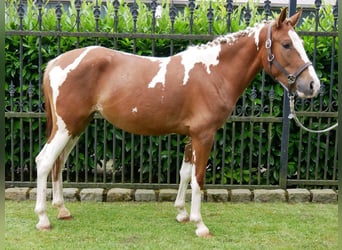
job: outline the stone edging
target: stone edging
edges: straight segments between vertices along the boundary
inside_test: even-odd
[[[331,189],[316,189],[312,190],[304,189],[270,189],[257,189],[253,190],[245,189],[233,189],[229,190],[223,189],[209,189],[202,192],[202,200],[209,202],[281,202],[296,203],[301,202],[324,203],[336,203],[338,198],[337,196],[337,192]],[[113,188],[108,190],[100,188],[85,188],[81,189],[75,188],[64,188],[63,191],[65,201],[71,202],[75,202],[79,201],[84,202],[106,202],[129,201],[162,201],[167,201],[171,202],[175,201],[177,193],[177,189],[162,189],[158,190],[144,189],[133,189]],[[36,199],[36,188],[7,188],[5,191],[5,199],[19,201]],[[191,201],[191,190],[189,189],[186,195],[186,200]],[[47,195],[47,199],[51,201],[52,195],[51,189],[48,189]]]

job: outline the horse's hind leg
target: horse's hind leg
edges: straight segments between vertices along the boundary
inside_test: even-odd
[[[56,167],[56,171],[52,171],[52,179],[53,199],[52,203],[58,210],[58,219],[70,219],[72,218],[71,214],[64,204],[63,190],[62,179],[62,174],[65,163],[69,155],[76,144],[78,140],[79,137],[74,137],[76,138],[70,139],[65,148],[62,152],[59,157],[61,159],[55,163],[60,165]]]
[[[60,155],[70,140],[70,136],[67,131],[57,131],[53,139],[49,142],[47,142],[36,158],[37,170],[37,194],[35,210],[36,214],[38,215],[39,221],[35,228],[41,230],[49,230],[51,226],[46,212],[46,198],[47,178],[53,167],[57,159]]]
[[[189,221],[189,216],[185,208],[185,200],[187,188],[191,178],[192,168],[191,158],[192,156],[192,149],[191,140],[185,147],[185,149],[183,161],[180,172],[180,182],[176,200],[174,205],[178,210],[178,214],[176,218],[178,222],[185,222]]]

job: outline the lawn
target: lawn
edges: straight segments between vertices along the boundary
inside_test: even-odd
[[[50,232],[40,232],[35,229],[37,218],[33,211],[35,202],[29,201],[19,202],[5,201],[5,249],[123,249],[244,249],[337,249],[337,235],[338,227],[337,204],[322,204],[252,203],[247,204],[239,203],[204,203],[202,207],[202,217],[214,236],[208,239],[199,238],[195,236],[195,225],[191,223],[183,224],[177,223],[175,219],[176,213],[172,203],[167,202],[159,203],[155,202],[143,203],[134,202],[106,203],[68,203],[67,206],[73,214],[73,220],[65,221],[56,220],[56,211],[49,203],[48,212],[53,228]]]

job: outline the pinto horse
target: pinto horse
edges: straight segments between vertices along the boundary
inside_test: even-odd
[[[51,227],[46,211],[46,191],[48,174],[52,172],[53,205],[58,208],[58,219],[71,219],[71,214],[64,204],[62,186],[62,170],[68,156],[81,134],[97,111],[108,121],[127,132],[144,135],[159,135],[176,133],[188,136],[190,140],[186,146],[180,174],[180,183],[175,205],[178,210],[177,221],[181,222],[192,221],[196,224],[196,235],[206,237],[211,235],[203,221],[200,210],[201,202],[201,191],[204,185],[206,166],[216,132],[228,118],[233,110],[238,99],[257,73],[263,69],[286,88],[290,94],[305,98],[312,98],[319,92],[320,82],[304,50],[302,41],[293,29],[301,15],[301,11],[288,18],[286,7],[276,20],[263,22],[245,30],[219,37],[203,45],[189,47],[184,51],[173,56],[161,58],[139,56],[95,46],[72,50],[59,56],[48,63],[44,76],[43,86],[46,104],[48,140],[36,158],[37,170],[37,197],[35,211],[39,218],[37,229],[48,231]],[[192,195],[190,217],[185,208],[185,197],[187,186],[191,180]]]

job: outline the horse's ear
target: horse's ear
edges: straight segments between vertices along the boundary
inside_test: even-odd
[[[301,8],[298,12],[289,18],[288,17],[288,21],[287,19],[288,23],[290,23],[293,27],[296,26],[296,25],[298,22],[302,14],[302,10]]]
[[[276,21],[276,26],[278,29],[281,25],[286,19],[287,15],[287,10],[288,8],[286,7],[282,9],[280,14]]]

